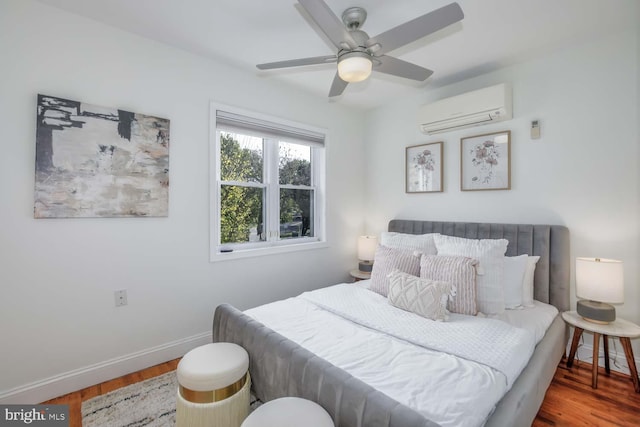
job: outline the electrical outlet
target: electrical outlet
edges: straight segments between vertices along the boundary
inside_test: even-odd
[[[127,295],[126,290],[118,290],[114,292],[115,306],[117,307],[126,306],[127,304]]]

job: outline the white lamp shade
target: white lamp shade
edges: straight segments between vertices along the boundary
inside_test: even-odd
[[[597,258],[576,258],[576,293],[577,297],[599,302],[610,303],[624,303],[623,261],[609,259]]]
[[[341,79],[346,82],[353,83],[362,81],[366,79],[370,76],[372,69],[372,61],[364,54],[353,52],[355,53],[346,54],[338,61],[338,73]]]
[[[374,260],[376,248],[377,248],[377,236],[360,236],[358,240],[358,259],[365,261],[370,261]]]

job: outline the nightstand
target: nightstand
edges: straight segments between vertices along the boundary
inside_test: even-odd
[[[371,273],[369,272],[363,272],[357,269],[354,269],[349,272],[350,276],[354,279],[354,283],[355,282],[362,280],[370,279],[371,277]]]
[[[623,348],[629,368],[635,392],[640,393],[640,383],[630,340],[632,338],[640,337],[640,326],[620,318],[609,324],[600,324],[591,322],[586,320],[579,315],[574,311],[562,313],[563,319],[575,329],[568,359],[566,365],[569,369],[572,367],[579,341],[584,331],[590,332],[594,334],[593,345],[592,380],[592,388],[597,388],[599,346],[600,336],[602,335],[603,341],[605,364],[605,370],[607,374],[610,373],[608,339],[610,336],[619,338]]]

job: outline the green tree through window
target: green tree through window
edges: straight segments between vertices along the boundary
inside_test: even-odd
[[[221,173],[220,206],[220,243],[225,244],[266,240],[264,225],[265,220],[266,186],[264,182],[264,145],[266,141],[261,144],[256,143],[257,138],[252,138],[253,142],[241,144],[238,140],[244,136],[224,132],[220,132],[220,169]],[[287,239],[313,236],[312,218],[314,205],[312,183],[311,150],[308,146],[279,142],[278,147],[279,218],[280,224],[278,235],[280,239]]]
[[[221,243],[229,243],[249,241],[251,228],[256,228],[257,233],[263,222],[263,188],[237,185],[225,185],[221,185]],[[237,140],[233,138],[233,134],[221,133],[220,150],[220,158],[221,180],[229,182],[262,182],[263,168],[263,157],[261,152],[247,148],[242,148]]]
[[[311,219],[313,208],[313,191],[309,188],[312,182],[311,169],[311,151],[309,147],[297,146],[293,144],[280,142],[279,147],[279,174],[280,194],[280,238],[287,238],[312,236]]]

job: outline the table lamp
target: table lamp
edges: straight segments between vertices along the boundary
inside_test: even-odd
[[[615,309],[611,304],[620,304],[624,302],[623,261],[600,258],[584,258],[578,257],[576,261],[576,297],[581,298],[577,303],[577,313],[587,320],[596,323],[606,324],[615,321]]]
[[[371,272],[377,246],[377,236],[360,236],[358,240],[358,248],[357,248],[359,263],[359,270],[362,272]]]

